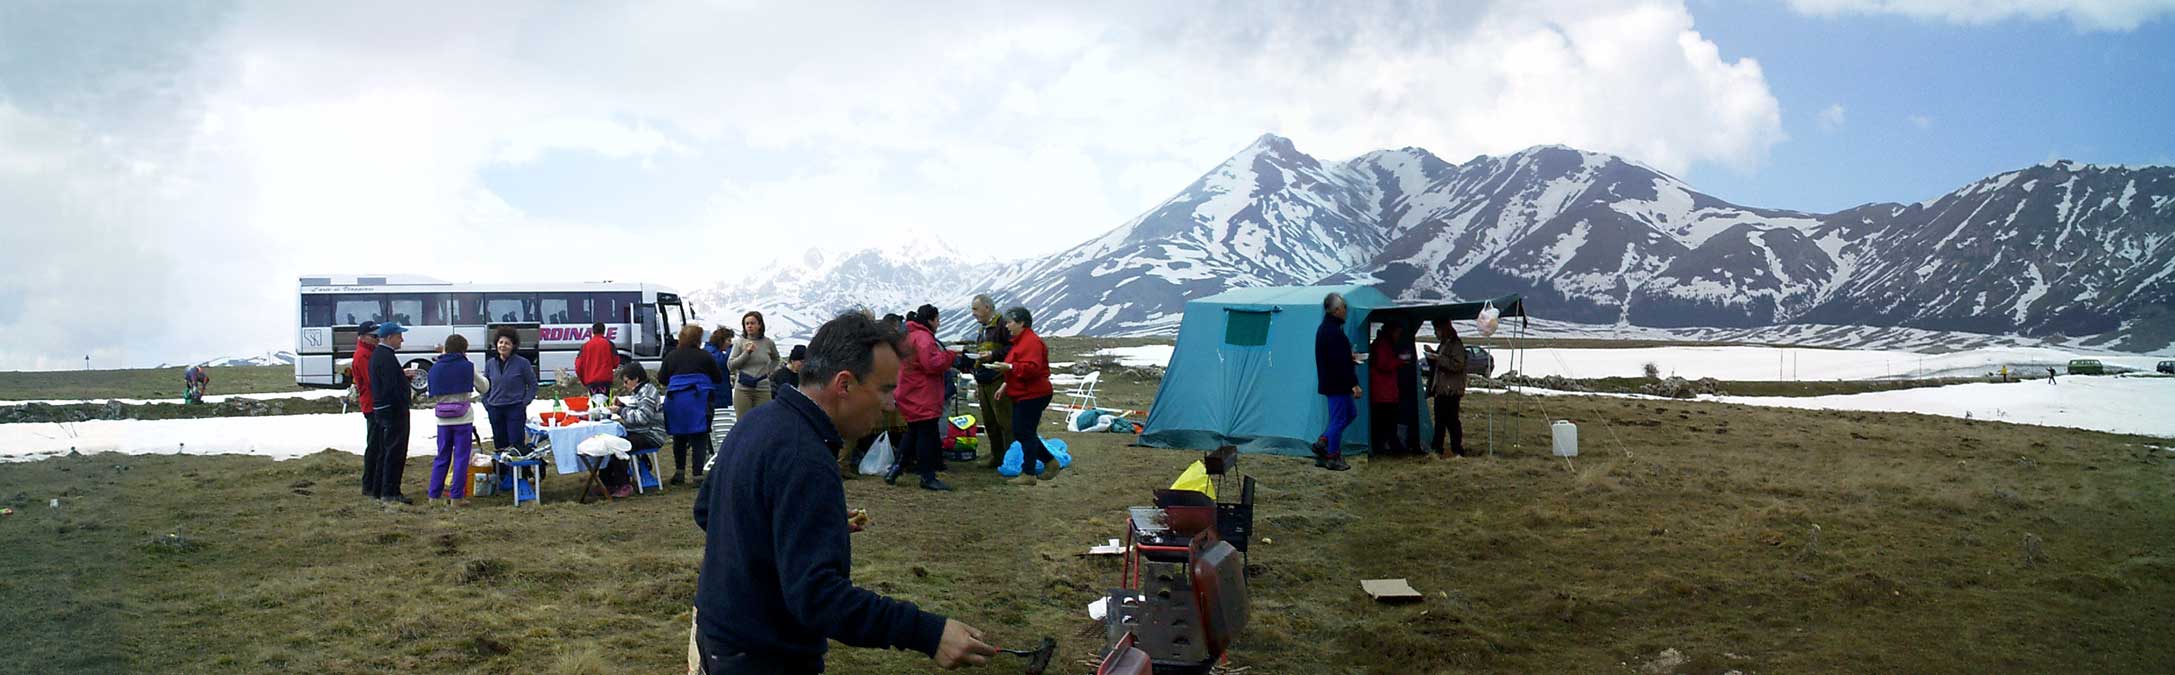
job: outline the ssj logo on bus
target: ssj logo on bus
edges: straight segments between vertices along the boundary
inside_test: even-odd
[[[591,331],[588,326],[547,326],[539,328],[539,340],[546,342],[573,341],[583,341],[589,339]],[[617,326],[607,328],[605,335],[606,339],[617,341]]]

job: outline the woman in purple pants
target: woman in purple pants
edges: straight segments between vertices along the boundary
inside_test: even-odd
[[[429,371],[427,381],[433,412],[437,420],[437,452],[433,461],[428,496],[431,500],[446,498],[455,504],[467,495],[468,472],[475,434],[474,409],[479,392],[488,392],[491,384],[467,357],[468,344],[464,337],[456,334],[447,338],[436,361]]]

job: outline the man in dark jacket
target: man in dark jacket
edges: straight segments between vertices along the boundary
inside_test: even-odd
[[[403,369],[397,351],[404,341],[402,334],[407,330],[396,322],[386,322],[378,327],[379,343],[372,350],[369,363],[369,378],[375,420],[378,425],[382,444],[376,494],[381,501],[412,505],[412,501],[403,495],[401,484],[408,452],[411,391],[408,372]]]
[[[974,627],[852,585],[848,513],[834,460],[845,439],[873,431],[897,384],[902,338],[851,312],[820,327],[811,341],[802,386],[777,388],[774,404],[757,407],[741,420],[719,453],[714,475],[702,485],[693,509],[694,522],[705,531],[706,545],[695,600],[695,642],[704,673],[712,675],[821,673],[829,639],[858,647],[907,649],[931,655],[942,668],[984,664],[995,651]]]
[[[366,443],[363,454],[363,494],[373,500],[380,499],[379,473],[384,449],[382,431],[376,422],[373,397],[369,377],[372,353],[378,342],[377,330],[380,325],[375,321],[365,321],[357,326],[356,349],[348,367],[350,378],[356,387],[358,404],[366,423]]]
[[[799,373],[805,365],[807,350],[806,345],[795,345],[790,351],[786,363],[780,366],[772,375],[772,382],[774,387],[798,387],[800,383]]]
[[[1323,434],[1312,447],[1318,467],[1341,471],[1351,468],[1341,457],[1342,436],[1346,428],[1356,418],[1356,401],[1362,394],[1355,367],[1357,360],[1345,328],[1345,319],[1349,309],[1340,294],[1332,293],[1326,296],[1323,303],[1325,317],[1318,329],[1315,345],[1315,358],[1317,369],[1318,393],[1326,397],[1329,416],[1328,424]]]

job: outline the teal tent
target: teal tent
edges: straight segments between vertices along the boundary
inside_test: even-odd
[[[1506,317],[1523,316],[1522,304],[1516,294],[1487,302],[1394,302],[1373,287],[1351,286],[1241,288],[1186,303],[1178,340],[1144,427],[1141,443],[1148,446],[1207,450],[1234,444],[1244,451],[1306,456],[1327,422],[1326,404],[1318,391],[1313,341],[1324,316],[1322,302],[1328,293],[1342,294],[1349,309],[1344,327],[1356,350],[1366,351],[1378,322],[1392,319],[1409,326],[1434,319],[1469,320],[1490,302]],[[1344,436],[1345,453],[1364,452],[1368,449],[1368,406],[1360,405],[1360,414]],[[1415,399],[1404,408],[1422,439],[1431,430],[1421,405]],[[1411,378],[1411,391],[1419,391],[1419,368],[1411,368],[1400,376]]]

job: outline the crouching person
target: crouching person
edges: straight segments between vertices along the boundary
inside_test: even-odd
[[[820,326],[809,346],[800,387],[778,387],[773,404],[755,408],[742,418],[717,455],[715,473],[703,483],[692,510],[695,523],[705,531],[705,552],[695,598],[694,639],[701,673],[717,675],[821,673],[830,639],[855,647],[904,649],[929,655],[943,668],[985,664],[995,651],[974,627],[852,585],[849,516],[835,458],[845,439],[870,434],[891,402],[901,358],[901,336],[854,312]]]

